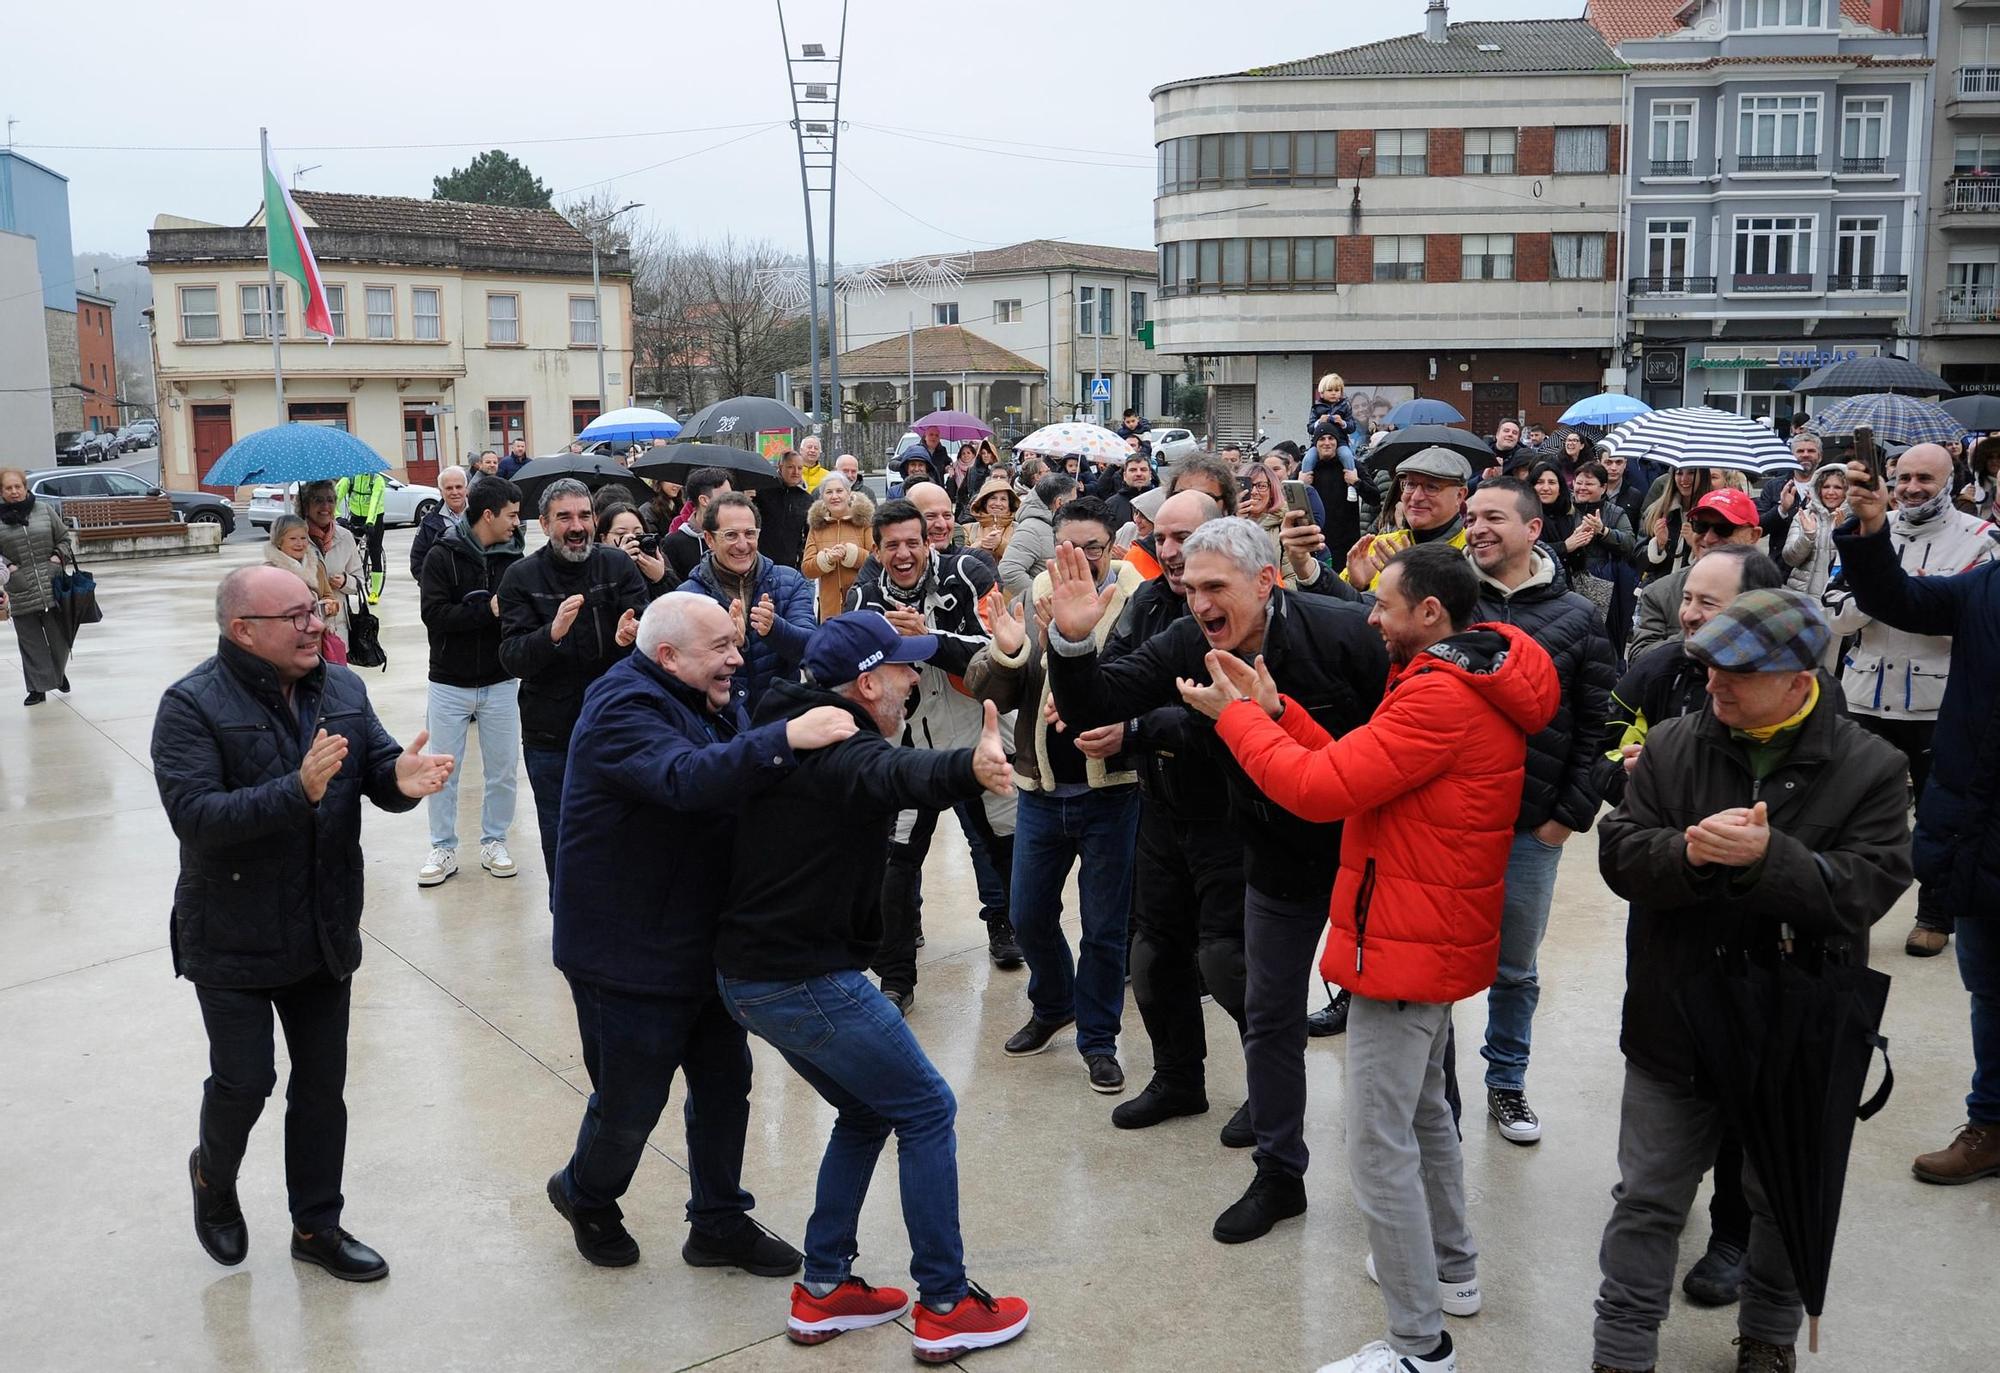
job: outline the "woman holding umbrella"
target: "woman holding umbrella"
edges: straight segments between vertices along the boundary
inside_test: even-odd
[[[27,688],[24,707],[43,703],[49,690],[70,691],[66,668],[73,644],[68,624],[54,611],[53,573],[65,557],[76,558],[74,536],[52,505],[36,500],[29,492],[25,473],[17,468],[0,469],[0,564],[10,564],[13,570],[1,585],[14,626]]]

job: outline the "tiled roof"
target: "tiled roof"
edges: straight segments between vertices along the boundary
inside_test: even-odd
[[[1651,38],[1674,32],[1683,27],[1680,16],[1692,8],[1692,0],[1587,0],[1586,19],[1614,46],[1630,39]],[[1865,25],[1869,23],[1868,0],[1841,0],[1840,9],[1843,16],[1852,22]]]
[[[1843,53],[1818,56],[1802,55],[1718,56],[1686,61],[1639,61],[1634,69],[1649,72],[1664,70],[1704,70],[1730,66],[1798,65],[1805,66],[1838,65],[1861,69],[1928,67],[1934,64],[1926,57],[1885,58],[1862,54]]]
[[[953,251],[939,256],[970,261],[966,274],[978,274],[1079,269],[1148,274],[1157,273],[1157,254],[1152,251],[1042,239],[968,253]],[[888,267],[917,268],[932,258],[912,258]]]
[[[347,232],[425,235],[451,238],[465,244],[491,248],[590,253],[590,240],[556,211],[405,197],[378,196],[298,190],[293,195],[300,208],[318,227]]]
[[[1477,21],[1447,24],[1445,43],[1430,43],[1421,32],[1300,59],[1253,68],[1233,75],[1258,77],[1415,75],[1616,71],[1620,65],[1601,34],[1583,19],[1540,19],[1512,21]]]
[[[1045,368],[960,326],[935,326],[915,331],[915,370],[922,375],[957,373],[1042,373]],[[904,377],[910,368],[910,342],[906,334],[896,336],[840,354],[839,365],[843,380],[871,376]]]

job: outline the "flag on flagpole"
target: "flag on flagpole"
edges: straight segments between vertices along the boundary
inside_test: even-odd
[[[274,270],[298,282],[302,298],[302,320],[305,328],[324,336],[331,342],[334,332],[328,303],[318,266],[300,220],[300,213],[267,147],[264,183],[264,195],[268,257]]]

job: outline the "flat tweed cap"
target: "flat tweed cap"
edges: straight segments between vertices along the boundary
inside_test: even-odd
[[[1789,588],[1751,590],[1740,595],[1688,640],[1685,652],[1703,664],[1723,671],[1767,673],[1817,669],[1831,639],[1831,630],[1818,605],[1807,595]]]

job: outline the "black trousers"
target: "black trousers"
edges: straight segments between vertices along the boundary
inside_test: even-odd
[[[1902,752],[1908,761],[1914,799],[1920,803],[1928,779],[1933,753],[1934,721],[1881,717],[1855,712],[1850,717],[1858,724]],[[1954,929],[1955,913],[1946,908],[1941,898],[1929,887],[1920,884],[1915,924],[1921,927],[1950,934]]]
[[[364,581],[372,585],[371,574],[386,572],[386,565],[384,559],[384,524],[382,520],[366,521],[351,518],[347,526],[364,548]]]
[[[871,969],[880,978],[883,991],[909,992],[916,986],[916,939],[922,912],[922,868],[942,812],[919,811],[907,843],[891,843],[882,889],[883,936]],[[1013,835],[999,836],[991,827],[982,802],[975,799],[952,808],[969,846],[981,903],[980,917],[985,923],[1009,919]]]
[[[299,982],[270,989],[196,988],[210,1047],[210,1075],[205,1083],[200,1118],[200,1166],[203,1178],[218,1185],[235,1183],[250,1134],[276,1082],[273,1011],[282,1024],[292,1067],[286,1090],[285,1165],[289,1210],[299,1231],[310,1234],[338,1224],[343,1206],[341,1187],[347,1119],[344,1098],[351,983],[323,970]]]
[[[1131,956],[1132,990],[1153,1049],[1155,1078],[1166,1085],[1197,1090],[1204,1088],[1205,1033],[1201,1002],[1202,984],[1242,1030],[1244,1023],[1244,885],[1241,841],[1214,819],[1184,819],[1163,804],[1142,801],[1134,873],[1135,936]]]
[[[1329,897],[1322,895],[1303,900],[1273,898],[1246,886],[1244,890],[1245,992],[1244,1048],[1250,1120],[1257,1142],[1253,1157],[1260,1170],[1267,1167],[1290,1177],[1304,1178],[1310,1158],[1303,1132],[1307,1095],[1308,988],[1315,952],[1326,927]]]

